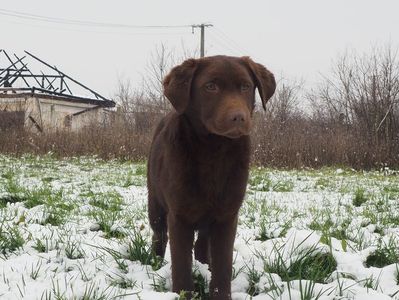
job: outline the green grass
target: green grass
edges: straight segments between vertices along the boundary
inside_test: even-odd
[[[121,239],[126,237],[126,233],[121,230],[122,228],[114,226],[117,222],[122,216],[120,211],[108,211],[96,208],[90,211],[87,215],[93,218],[96,224],[98,224],[100,230],[104,232],[104,238],[114,238]]]
[[[113,286],[120,287],[118,288],[125,289],[131,289],[135,288],[137,283],[133,280],[123,275],[118,274],[114,277],[110,277],[111,283],[109,283]]]
[[[399,196],[399,186],[396,184],[391,184],[383,187],[383,193],[386,194],[389,199],[397,199]]]
[[[367,202],[368,198],[366,195],[365,190],[364,188],[357,188],[354,195],[353,201],[353,205],[357,207],[359,207],[363,204]]]
[[[271,260],[263,257],[264,263],[264,272],[269,273],[274,273],[279,275],[283,281],[287,281],[287,282],[300,279],[309,280],[319,283],[326,283],[332,272],[336,270],[337,264],[331,253],[323,253],[318,251],[316,247],[306,248],[302,249],[299,253],[298,252],[292,260],[286,260],[283,255],[284,253],[284,248],[275,246],[276,257]]]
[[[331,245],[331,236],[339,240],[346,240],[349,238],[346,232],[350,223],[350,219],[344,219],[339,222],[334,222],[331,217],[331,214],[324,215],[323,213],[320,220],[316,214],[315,218],[308,226],[311,230],[315,230],[321,234],[321,242],[328,245]]]
[[[259,271],[255,269],[253,265],[249,266],[247,264],[247,272],[246,272],[249,285],[246,291],[247,294],[251,296],[255,296],[259,294],[260,292],[260,290],[258,284],[261,278],[264,274],[264,272],[259,272]]]
[[[47,245],[40,239],[36,239],[35,242],[35,244],[31,247],[40,253],[43,253],[48,252],[48,245]]]
[[[259,229],[260,227],[259,234],[254,238],[257,240],[261,241],[265,241],[276,238],[285,236],[288,230],[292,225],[292,224],[291,220],[286,221],[286,223],[280,225],[279,232],[272,232],[270,227],[269,226],[271,225],[267,218],[262,218],[258,224],[259,224]]]
[[[84,253],[79,242],[78,241],[74,241],[68,240],[64,250],[65,252],[66,257],[70,259],[80,259],[85,257]]]
[[[16,175],[10,171],[6,171],[8,172],[2,174],[2,178],[6,179],[5,180],[4,185],[4,190],[7,195],[0,198],[0,208],[2,208],[6,207],[8,203],[14,203],[21,202],[25,201],[25,197],[22,193],[26,190],[22,188],[14,177]]]
[[[317,189],[324,190],[330,187],[331,187],[331,179],[323,177],[319,178],[318,178],[315,183],[315,188]]]
[[[262,169],[259,168],[252,170],[248,182],[252,189],[259,191],[270,191],[272,188],[272,182],[267,173]]]
[[[164,265],[164,261],[161,257],[154,255],[156,254],[152,251],[151,244],[144,237],[141,232],[137,230],[133,230],[133,233],[129,237],[129,241],[127,249],[127,253],[126,258],[132,261],[138,261],[144,265],[150,265],[153,270],[157,270]]]
[[[153,287],[154,291],[159,292],[168,292],[168,290],[166,286],[166,278],[163,277],[156,273],[153,273],[152,276],[152,282],[151,286]]]
[[[122,210],[123,200],[120,194],[119,194],[115,192],[108,191],[110,192],[100,193],[95,194],[91,191],[90,196],[89,204],[100,209],[114,212]]]
[[[208,300],[210,299],[209,290],[209,283],[207,279],[200,273],[198,269],[194,269],[192,273],[194,284],[194,295],[193,300],[195,299],[200,300]]]
[[[16,270],[7,269],[2,281],[9,290],[18,285],[12,292],[22,298],[28,294],[25,280],[39,280],[48,272],[52,272],[53,283],[43,291],[42,299],[65,299],[74,294],[75,282],[84,282],[79,299],[118,299],[117,295],[140,293],[145,283],[131,275],[139,268],[146,271],[154,292],[170,292],[171,276],[163,266],[169,262],[154,255],[151,248],[151,232],[148,224],[145,188],[146,164],[116,161],[103,161],[96,158],[75,158],[59,160],[50,155],[42,157],[28,156],[17,158],[0,156],[0,259],[13,259],[26,252],[33,257],[19,277]],[[300,299],[320,299],[319,284],[333,284],[335,289],[328,290],[329,296],[339,298],[347,293],[341,278],[353,279],[355,290],[359,287],[381,292],[379,278],[370,276],[361,280],[343,265],[338,265],[331,253],[349,252],[355,255],[369,251],[368,257],[364,259],[364,268],[380,268],[394,264],[399,269],[399,244],[395,236],[399,223],[399,175],[393,171],[389,173],[376,171],[360,172],[348,169],[324,168],[317,170],[278,170],[266,168],[252,168],[250,174],[247,194],[239,215],[232,279],[246,279],[248,285],[240,289],[251,297],[268,294],[272,299],[279,299],[285,294],[300,295]],[[209,299],[209,278],[201,274],[195,262],[193,272],[195,287],[192,299]],[[289,249],[292,234],[302,230],[312,235],[312,245],[304,243]],[[100,287],[95,278],[104,271],[105,283]],[[73,273],[79,281],[61,282],[59,278],[69,278]],[[95,263],[95,270],[88,268],[88,263]],[[399,281],[399,271],[393,275]],[[11,278],[21,278],[11,284]],[[182,293],[178,299],[186,297]]]
[[[16,195],[9,195],[0,198],[0,209],[6,207],[8,203],[14,203],[23,202],[25,199]]]
[[[0,253],[4,256],[6,257],[11,253],[22,247],[24,245],[25,241],[18,227],[9,225],[4,222],[0,224]]]
[[[376,267],[380,268],[392,264],[399,264],[399,245],[397,241],[391,238],[388,242],[382,242],[380,239],[376,250],[368,256],[365,263],[367,267]]]
[[[272,190],[276,192],[292,192],[293,190],[294,185],[292,181],[280,181],[278,182],[272,186]]]

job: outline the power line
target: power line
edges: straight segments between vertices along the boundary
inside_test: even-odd
[[[234,48],[241,52],[242,53],[246,53],[244,54],[248,55],[251,53],[247,49],[243,47],[218,28],[215,28],[215,32],[220,38],[224,40]]]
[[[77,20],[71,19],[50,17],[46,16],[26,13],[10,10],[0,9],[0,15],[8,16],[17,18],[37,21],[44,22],[70,25],[85,26],[98,27],[121,28],[146,29],[174,28],[191,28],[193,25],[137,25],[117,23],[95,22],[91,21]]]
[[[191,35],[191,32],[187,31],[182,31],[185,29],[168,31],[168,28],[161,28],[158,30],[151,30],[149,31],[144,29],[140,31],[123,31],[123,29],[115,29],[88,27],[83,28],[81,27],[68,27],[52,26],[48,23],[44,24],[35,22],[32,22],[28,20],[8,20],[4,22],[19,25],[33,27],[47,30],[67,32],[86,33],[102,34],[111,35],[127,35],[138,36],[142,35],[149,36],[162,36]],[[0,22],[3,21],[0,17]]]
[[[138,25],[118,23],[114,23],[98,22],[64,18],[52,17],[28,13],[12,10],[0,9],[0,15],[26,20],[41,22],[61,24],[64,25],[70,25],[87,27],[91,27],[129,29],[173,29],[192,28],[192,34],[195,28],[201,28],[201,57],[204,56],[205,40],[205,27],[211,27],[214,25],[207,23],[199,24],[195,25],[191,24],[177,25]],[[210,31],[212,36],[226,47],[233,51],[241,54],[245,53],[248,55],[248,51],[229,37],[219,29],[215,28],[215,31]]]
[[[216,45],[219,49],[226,50],[230,51],[233,55],[241,55],[242,57],[243,53],[239,50],[238,50],[230,45],[220,37],[215,34],[215,31],[211,31],[213,30],[209,31],[209,35]]]

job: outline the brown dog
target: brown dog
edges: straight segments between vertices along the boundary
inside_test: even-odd
[[[251,118],[255,102],[255,87],[259,90],[263,106],[274,93],[276,85],[274,77],[266,68],[247,57],[214,56],[198,59],[190,59],[172,69],[164,81],[164,93],[176,110],[162,120],[155,131],[148,164],[148,199],[149,219],[153,232],[153,248],[156,254],[163,257],[169,234],[172,264],[173,292],[193,291],[192,269],[192,252],[194,240],[194,231],[198,229],[198,237],[194,248],[195,258],[201,262],[210,264],[212,275],[210,286],[211,299],[231,299],[232,256],[239,209],[244,197],[249,171]]]

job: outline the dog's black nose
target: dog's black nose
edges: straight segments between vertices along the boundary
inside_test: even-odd
[[[230,121],[233,123],[238,125],[245,122],[246,118],[245,113],[241,111],[235,111],[230,114]]]

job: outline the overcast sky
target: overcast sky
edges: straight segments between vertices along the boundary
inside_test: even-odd
[[[176,56],[182,56],[182,47],[189,51],[198,50],[200,35],[199,29],[192,33],[191,27],[154,29],[75,25],[57,21],[63,19],[111,24],[138,25],[187,25],[208,22],[215,26],[206,30],[206,55],[224,54],[241,56],[248,55],[265,65],[279,77],[302,78],[308,86],[317,81],[319,72],[328,73],[333,59],[348,48],[364,52],[370,50],[372,46],[390,43],[396,48],[399,44],[399,0],[276,0],[252,1],[204,0],[200,1],[154,0],[139,1],[127,0],[70,0],[66,1],[42,0],[0,1],[0,48],[21,54],[24,50],[28,50],[107,97],[111,97],[115,93],[118,77],[130,80],[134,86],[138,86],[156,47],[162,44],[176,52]],[[9,11],[55,18],[55,23],[11,16]]]

